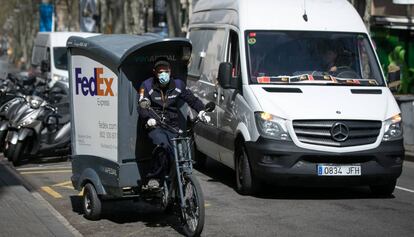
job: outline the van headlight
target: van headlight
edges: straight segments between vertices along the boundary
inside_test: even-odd
[[[59,81],[68,82],[68,77],[64,76],[59,76],[61,75],[54,74],[53,76],[53,80],[55,81]]]
[[[385,121],[385,132],[383,137],[383,141],[390,141],[394,140],[401,139],[403,135],[402,126],[402,120],[400,114],[398,114]]]
[[[264,112],[256,112],[255,115],[256,124],[259,132],[262,136],[273,139],[280,140],[290,141],[291,139],[287,131],[286,120],[271,114]]]

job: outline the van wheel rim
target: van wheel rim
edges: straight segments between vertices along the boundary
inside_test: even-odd
[[[92,204],[90,199],[88,195],[85,195],[84,202],[85,209],[87,213],[90,213],[92,209]]]

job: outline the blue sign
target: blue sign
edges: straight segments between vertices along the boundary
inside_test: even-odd
[[[51,32],[52,30],[53,24],[53,20],[54,8],[52,4],[41,3],[39,7],[40,19],[39,31],[42,32]]]

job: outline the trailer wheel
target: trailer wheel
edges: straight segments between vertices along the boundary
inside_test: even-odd
[[[84,216],[86,219],[93,220],[99,220],[100,218],[102,206],[101,200],[100,200],[94,187],[91,183],[87,183],[84,187],[83,198],[83,204]]]

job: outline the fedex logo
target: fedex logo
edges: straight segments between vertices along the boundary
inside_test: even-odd
[[[78,95],[80,90],[84,96],[87,96],[88,94],[92,96],[114,96],[114,94],[111,87],[113,82],[113,78],[103,78],[102,76],[103,72],[103,68],[94,68],[94,77],[92,77],[88,78],[84,76],[84,77],[81,76],[82,72],[82,68],[75,68],[76,90],[76,94]]]

